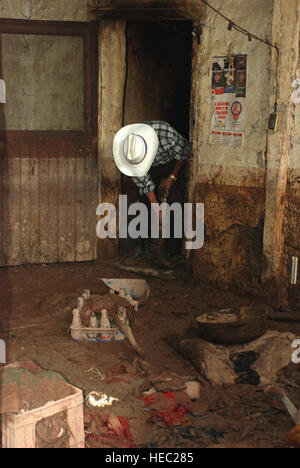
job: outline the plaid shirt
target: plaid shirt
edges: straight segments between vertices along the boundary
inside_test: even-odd
[[[173,160],[185,160],[189,158],[190,154],[190,143],[169,124],[163,121],[149,121],[144,123],[149,125],[156,131],[159,141],[159,147],[152,165],[153,167],[169,163]],[[155,189],[155,185],[148,173],[146,176],[138,178],[136,177],[131,177],[137,186],[141,195],[143,195]]]

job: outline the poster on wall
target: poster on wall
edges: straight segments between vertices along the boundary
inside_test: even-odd
[[[213,61],[212,78],[212,83],[213,113],[209,142],[210,144],[232,146],[237,147],[242,146],[244,140],[245,126],[245,108],[247,88],[247,55],[236,55],[230,58],[226,57],[214,57]]]

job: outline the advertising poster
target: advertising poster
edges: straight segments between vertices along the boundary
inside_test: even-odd
[[[247,87],[247,55],[234,55],[231,60],[226,57],[215,57],[213,62],[212,79],[213,117],[212,116],[211,131],[209,141],[210,144],[232,146],[236,147],[242,146],[244,138],[245,122],[245,107]]]

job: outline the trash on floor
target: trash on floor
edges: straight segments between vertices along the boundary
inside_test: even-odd
[[[193,401],[201,397],[201,391],[202,387],[199,381],[192,377],[183,377],[174,372],[166,372],[156,375],[152,375],[145,380],[140,387],[140,390],[143,395],[146,396],[159,392],[167,393],[170,392],[185,392]]]
[[[140,274],[146,276],[164,279],[169,280],[173,280],[176,278],[175,271],[173,270],[168,270],[156,269],[146,265],[141,264],[140,266],[139,264],[133,265],[127,265],[124,263],[120,262],[115,265],[121,270],[134,273],[136,274]]]
[[[199,371],[201,375],[207,379],[212,385],[231,385],[235,383],[240,383],[265,386],[271,385],[276,382],[278,372],[289,364],[291,360],[291,343],[297,338],[292,333],[286,332],[270,331],[265,332],[265,335],[247,344],[240,346],[218,346],[200,339],[185,339],[176,335],[169,337],[168,342],[176,351],[192,362]],[[238,362],[244,360],[244,372],[241,372],[241,367],[237,366]],[[247,364],[245,359],[246,353],[253,358]]]
[[[40,421],[36,425],[36,448],[68,448],[68,441],[71,435],[66,416],[65,412],[61,412]]]
[[[115,415],[112,411],[102,410],[98,408],[90,408],[84,407],[84,418],[86,434],[86,446],[89,448],[105,448],[109,447],[118,448],[134,448],[134,442],[127,419],[124,417]]]
[[[78,300],[77,308],[73,309],[73,318],[70,329],[72,338],[78,341],[105,342],[114,342],[122,341],[127,337],[132,347],[140,356],[144,356],[144,352],[137,343],[133,335],[131,328],[131,318],[133,321],[133,307],[124,296],[124,294],[119,295],[115,294],[99,295],[90,296],[90,291],[86,290]]]
[[[295,425],[295,426],[289,433],[287,437],[287,441],[291,447],[296,448],[300,448],[300,410],[296,407],[283,390],[283,389],[278,386],[274,386],[270,388],[269,393],[273,392],[279,396],[286,409]]]
[[[182,392],[171,392],[163,393],[157,392],[157,393],[140,398],[144,401],[145,407],[151,410],[150,419],[151,422],[162,421],[168,426],[181,426],[192,423],[187,415],[192,411],[192,402],[186,393]]]
[[[123,362],[115,365],[108,371],[106,375],[105,382],[110,384],[113,383],[117,383],[122,382],[127,383],[131,383],[132,379],[136,379],[136,377],[139,377],[139,372],[136,367],[132,365],[127,362]]]
[[[129,298],[128,299],[130,303],[132,299],[138,302],[138,305],[142,305],[146,303],[149,298],[150,292],[150,288],[148,284],[145,280],[137,279],[115,279],[101,278],[101,282],[102,281],[112,290],[118,293],[123,291],[125,299]]]
[[[184,339],[176,335],[168,337],[169,344],[180,354],[193,363],[202,376],[206,379],[213,385],[227,385],[234,384],[236,376],[232,367],[222,352],[218,350],[217,346],[200,339]]]
[[[31,362],[18,362],[2,367],[0,374],[1,385],[0,392],[1,397],[2,431],[2,448],[38,448],[49,447],[84,448],[83,401],[82,391],[68,384],[60,374],[39,368],[36,364]],[[7,395],[12,389],[14,383],[13,392],[8,400]]]
[[[87,395],[86,400],[91,406],[100,408],[104,408],[108,406],[112,406],[114,402],[115,401],[119,401],[118,399],[111,396],[106,395],[106,394],[93,391],[94,392],[91,392]]]
[[[20,362],[16,362],[0,368],[0,380],[1,384],[0,401],[0,414],[15,412],[13,413],[18,413],[35,409],[44,405],[51,401],[57,401],[75,393],[73,388],[67,384],[66,380],[59,374],[53,371],[47,371],[38,367],[35,363],[31,362],[26,363]]]

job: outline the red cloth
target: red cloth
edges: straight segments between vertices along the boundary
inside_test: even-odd
[[[182,392],[170,392],[166,393],[156,393],[140,399],[144,400],[145,407],[152,409],[151,419],[152,421],[163,420],[167,426],[182,426],[186,424],[191,424],[191,422],[187,415],[191,411],[192,403],[188,395]]]
[[[115,446],[116,445],[121,448],[134,448],[133,437],[130,431],[130,427],[128,422],[125,417],[117,416],[117,418],[120,423],[120,428],[114,430],[109,424],[109,415],[103,414],[98,409],[96,414],[93,414],[86,409],[88,408],[84,408],[85,422],[87,426],[86,437],[88,439],[97,441],[103,445],[109,445],[113,441]]]
[[[112,367],[105,380],[106,383],[114,383],[123,382],[128,383],[130,384],[132,379],[134,379],[139,376],[139,375],[137,371],[134,367],[127,363],[121,363]]]

